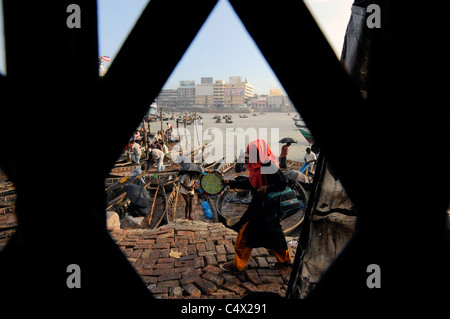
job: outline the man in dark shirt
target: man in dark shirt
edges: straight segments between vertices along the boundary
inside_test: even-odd
[[[284,145],[283,145],[281,149],[281,153],[279,157],[279,164],[280,168],[287,168],[287,161],[288,149],[291,144],[292,143],[288,143]]]

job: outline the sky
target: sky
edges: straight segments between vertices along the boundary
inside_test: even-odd
[[[245,77],[253,85],[255,94],[268,94],[271,89],[282,89],[281,85],[245,28],[227,0],[219,0],[216,6],[167,81],[164,88],[176,89],[180,80],[193,80],[200,84],[200,77],[212,77],[216,80],[224,80],[228,82],[230,76],[241,76],[244,81]],[[112,63],[121,46],[148,2],[148,0],[98,0],[99,55],[104,56],[110,56]],[[346,27],[350,16],[352,0],[304,0],[339,58],[341,51]],[[5,64],[3,38],[3,22],[0,20],[0,73],[5,73]],[[107,68],[108,63],[104,63]]]

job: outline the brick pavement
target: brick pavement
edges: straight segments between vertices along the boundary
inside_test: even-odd
[[[139,229],[125,230],[113,230],[111,235],[145,282],[156,298],[206,299],[239,299],[251,292],[266,291],[275,292],[284,297],[292,266],[288,266],[278,269],[271,269],[269,265],[277,261],[271,252],[263,248],[253,249],[247,269],[236,276],[224,271],[217,265],[234,259],[234,245],[237,233],[220,223],[206,223],[198,221],[177,220],[154,230]],[[292,257],[294,257],[296,248],[289,246]]]

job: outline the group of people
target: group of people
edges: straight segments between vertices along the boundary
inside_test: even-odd
[[[159,131],[158,133],[152,141],[148,140],[145,143],[139,130],[136,130],[126,150],[129,155],[132,162],[138,165],[145,152],[150,163],[157,163],[157,170],[161,171],[165,170],[165,166],[163,163],[165,156],[169,154],[169,150],[167,146],[164,142],[164,137],[166,136],[164,131]]]
[[[237,272],[245,269],[251,255],[253,248],[264,247],[273,251],[277,261],[274,267],[280,267],[291,264],[292,260],[279,219],[267,219],[268,215],[273,214],[274,207],[266,204],[265,199],[269,193],[284,190],[288,184],[285,176],[280,168],[286,167],[286,159],[290,142],[283,146],[279,161],[265,140],[259,139],[248,143],[245,154],[245,165],[242,169],[250,171],[248,179],[232,180],[225,180],[225,184],[232,188],[247,189],[251,191],[252,199],[247,210],[243,215],[238,223],[232,226],[238,233],[235,243],[235,253],[233,261],[219,265],[224,271]],[[188,171],[180,180],[180,190],[185,202],[185,219],[194,220],[193,211],[193,201],[198,174],[192,174]],[[168,150],[161,139],[152,141],[147,147],[147,152],[151,153],[152,160],[158,160],[158,171],[164,170],[163,159]],[[137,132],[133,137],[131,150],[133,162],[138,163],[144,148]],[[305,163],[314,163],[318,157],[307,147],[305,158]]]
[[[308,168],[310,173],[314,174],[315,170],[315,163],[317,162],[317,158],[316,154],[312,151],[310,147],[306,148],[306,153],[304,157],[304,162],[305,164],[309,164],[309,168]],[[282,146],[280,155],[279,156],[279,164],[280,168],[287,168],[287,157],[291,143],[286,143],[286,144]]]

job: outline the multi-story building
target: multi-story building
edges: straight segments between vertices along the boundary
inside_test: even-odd
[[[245,79],[244,83],[239,76],[231,76],[228,83],[222,80],[218,80],[214,81],[212,77],[201,77],[201,84],[195,85],[195,80],[181,81],[177,89],[166,89],[162,90],[156,99],[158,106],[169,108],[188,108],[192,107],[207,108],[246,108],[250,106],[250,100],[254,97],[253,86]],[[260,96],[258,103],[258,109],[264,108],[266,104],[267,96]]]
[[[214,85],[212,76],[207,78],[201,78],[201,84],[197,84],[196,88],[195,97],[195,106],[197,107],[206,108],[210,108],[214,106]]]
[[[253,97],[253,86],[245,78],[245,82],[242,82],[240,77],[230,77],[230,82],[224,84],[224,96],[223,101],[224,107],[229,107],[233,108],[246,107],[249,99]]]
[[[216,80],[214,84],[213,90],[214,106],[220,108],[224,106],[224,89],[226,82],[222,80]]]
[[[195,81],[193,80],[188,80],[186,81],[180,81],[178,91],[179,107],[184,108],[188,108],[194,106],[195,102],[195,94],[196,90],[195,85]]]
[[[201,84],[213,84],[213,77],[202,77],[201,80]]]
[[[179,104],[178,91],[177,89],[163,89],[161,91],[156,99],[156,102],[159,107],[163,107],[167,110],[169,108],[174,109],[172,108],[177,108]]]
[[[253,98],[249,99],[248,106],[253,109],[256,110],[266,110],[268,97],[267,95],[255,95]]]
[[[285,110],[293,107],[292,103],[288,97],[284,95],[279,95],[281,96],[269,96],[267,102],[267,106],[268,110],[277,111]]]

